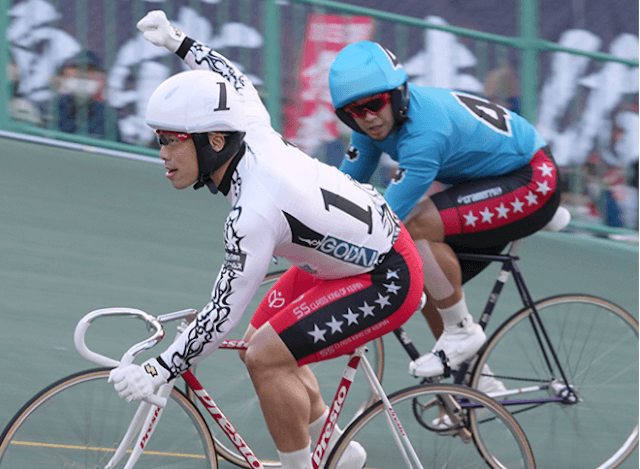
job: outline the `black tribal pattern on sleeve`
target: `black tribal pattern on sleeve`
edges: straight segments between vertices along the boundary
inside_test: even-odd
[[[169,366],[172,377],[178,376],[192,366],[195,358],[201,355],[207,345],[217,340],[224,331],[224,326],[228,322],[231,311],[230,297],[233,293],[233,286],[240,273],[236,263],[229,261],[234,256],[243,255],[241,245],[243,237],[239,235],[237,227],[242,211],[242,207],[234,206],[225,222],[224,237],[226,259],[221,269],[213,289],[211,300],[197,316],[194,327],[190,328],[185,332],[188,336],[182,351],[176,352],[171,356]],[[236,171],[234,178],[236,190],[240,191],[240,179]]]
[[[235,87],[236,91],[246,87],[246,77],[243,75],[238,75],[233,67],[222,57],[216,54],[209,48],[197,42],[194,42],[191,47],[190,51],[194,54],[196,64],[201,64],[205,62],[209,65],[210,69],[220,74]]]

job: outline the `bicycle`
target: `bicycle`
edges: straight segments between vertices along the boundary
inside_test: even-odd
[[[266,467],[280,467],[277,452],[271,441],[261,410],[259,401],[254,391],[248,372],[235,355],[226,353],[217,355],[214,361],[206,360],[195,366],[199,380],[210,393],[216,396],[219,402],[223,402],[237,429],[244,434],[252,447],[261,447],[262,464]],[[341,376],[348,356],[326,361],[314,363],[309,365],[317,379],[323,396],[327,402],[334,398],[335,384]],[[343,405],[342,420],[338,422],[343,428],[347,426],[351,418],[361,413],[376,400],[367,381],[354,380],[349,394],[353,397]],[[210,428],[219,455],[235,465],[249,468],[243,456],[228,440],[225,434],[215,425]],[[384,366],[384,346],[381,336],[368,344],[368,360],[373,368],[377,379],[382,382]],[[278,270],[266,275],[248,310],[254,310],[273,284],[286,270]],[[184,389],[185,394],[196,404],[208,420],[208,414],[189,386]],[[241,330],[246,328],[252,316],[247,311],[237,329]],[[214,378],[221,368],[228,378],[223,382]]]
[[[136,355],[156,345],[165,334],[163,324],[175,320],[183,320],[178,329],[178,335],[197,313],[193,308],[155,317],[140,310],[129,308],[107,308],[90,312],[78,323],[74,337],[76,347],[83,357],[107,367],[80,372],[62,379],[37,394],[17,413],[0,437],[0,469],[19,467],[108,468],[119,466],[129,452],[124,468],[165,467],[203,467],[218,469],[216,448],[204,418],[191,400],[171,383],[165,384],[146,402],[141,402],[136,410],[117,396],[107,379],[111,367],[131,363]],[[477,467],[510,468],[534,468],[535,464],[526,437],[513,417],[497,403],[485,395],[465,386],[434,384],[417,385],[386,396],[365,355],[366,346],[360,346],[350,357],[334,398],[324,431],[313,452],[313,468],[336,469],[343,451],[354,437],[366,448],[370,467],[398,467],[402,460],[410,468]],[[85,343],[85,332],[97,318],[127,316],[141,319],[155,330],[152,336],[127,350],[120,362],[90,350]],[[332,431],[359,366],[379,399],[351,423],[333,449],[326,447],[326,442]],[[242,437],[189,369],[181,377],[224,431],[250,467],[264,467]],[[416,398],[436,402],[430,411],[446,415],[456,426],[443,433],[431,432],[413,411]],[[245,344],[241,341],[225,341],[223,348],[240,350]],[[168,419],[171,424],[159,425]]]
[[[472,361],[463,364],[457,372],[447,372],[445,376],[423,382],[441,382],[443,378],[453,378],[453,384],[464,384],[476,389],[483,378],[500,379],[507,389],[504,393],[487,393],[513,414],[526,433],[540,467],[573,467],[575,454],[593,462],[593,468],[614,468],[620,465],[638,446],[638,393],[628,393],[630,389],[638,390],[638,322],[623,309],[611,302],[591,295],[577,294],[559,295],[533,301],[517,262],[522,239],[512,242],[505,255],[458,254],[459,259],[484,262],[498,262],[503,264],[478,322],[485,330],[504,286],[512,273],[523,307],[498,326]],[[421,356],[407,332],[400,327],[394,334],[410,358],[414,360]],[[567,226],[570,216],[561,207],[545,231],[558,231]],[[380,363],[384,366],[384,347],[370,344]],[[283,272],[277,272],[270,275],[272,280]],[[425,423],[435,431],[439,426]],[[416,404],[416,412],[420,412],[421,405]]]

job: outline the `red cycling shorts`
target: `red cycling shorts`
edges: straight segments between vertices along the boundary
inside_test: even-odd
[[[290,268],[274,285],[262,301],[251,320],[251,325],[257,329],[265,323],[269,322],[293,354],[299,365],[320,361],[351,353],[359,346],[396,329],[406,322],[418,308],[423,290],[422,262],[408,233],[403,226],[396,242],[381,264],[372,271],[352,277],[330,280],[320,280],[296,267]]]

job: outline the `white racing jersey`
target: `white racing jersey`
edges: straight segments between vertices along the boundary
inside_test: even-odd
[[[214,351],[236,326],[266,274],[274,255],[284,257],[292,264],[320,279],[342,278],[369,272],[381,262],[392,247],[400,232],[400,222],[379,193],[371,186],[358,183],[335,168],[311,158],[286,141],[271,127],[269,115],[250,81],[225,58],[203,45],[187,38],[191,45],[183,58],[194,69],[211,69],[223,75],[243,96],[248,127],[245,139],[248,148],[239,160],[234,159],[219,188],[225,193],[232,206],[224,226],[225,259],[213,287],[211,300],[180,338],[160,355],[175,377]]]

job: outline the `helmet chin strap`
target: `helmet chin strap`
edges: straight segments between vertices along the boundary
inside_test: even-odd
[[[211,179],[212,174],[234,156],[235,156],[240,149],[244,141],[245,132],[235,132],[225,135],[225,146],[218,152],[211,147],[207,132],[203,133],[193,133],[192,137],[196,150],[199,171],[198,180],[193,187],[196,190],[206,185],[212,193],[216,194],[218,190],[217,186]]]

